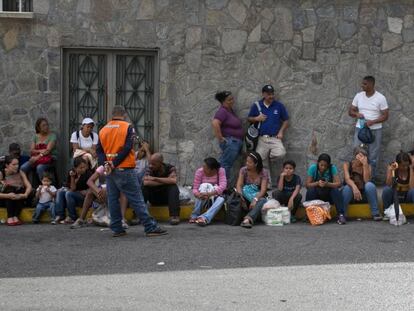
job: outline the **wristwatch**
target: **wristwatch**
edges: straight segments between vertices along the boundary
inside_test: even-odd
[[[258,198],[256,197],[255,196],[253,200],[257,202],[258,202]]]

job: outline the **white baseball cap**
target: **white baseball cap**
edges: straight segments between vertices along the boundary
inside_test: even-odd
[[[90,118],[86,117],[88,118],[84,118],[82,122],[82,125],[95,124],[94,120]]]

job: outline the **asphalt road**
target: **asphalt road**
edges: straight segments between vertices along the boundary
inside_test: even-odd
[[[113,238],[108,230],[97,227],[90,227],[74,230],[64,225],[26,225],[13,228],[0,225],[0,310],[124,310],[249,310],[297,310],[362,310],[381,310],[385,309],[404,310],[414,309],[413,281],[414,275],[414,225],[410,224],[399,227],[394,227],[385,222],[353,221],[344,226],[331,223],[316,227],[301,223],[280,227],[257,226],[250,230],[219,224],[214,224],[204,228],[183,223],[175,227],[164,225],[169,231],[169,235],[155,238],[145,237],[141,226],[129,228],[127,237]]]

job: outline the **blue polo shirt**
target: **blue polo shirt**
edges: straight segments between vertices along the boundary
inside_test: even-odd
[[[273,101],[269,107],[266,107],[263,102],[264,101],[260,99],[259,104],[261,108],[261,112],[267,116],[267,119],[261,123],[259,131],[259,135],[273,135],[271,136],[277,135],[281,127],[283,122],[289,119],[288,113],[285,107],[281,102],[277,101]],[[255,103],[251,107],[248,117],[255,117],[259,115],[259,111]]]

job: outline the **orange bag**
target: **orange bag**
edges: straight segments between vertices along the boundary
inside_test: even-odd
[[[306,213],[308,218],[310,222],[313,226],[321,225],[327,221],[332,218],[331,217],[330,212],[324,208],[320,206],[315,205],[311,205],[307,207],[306,208]]]

